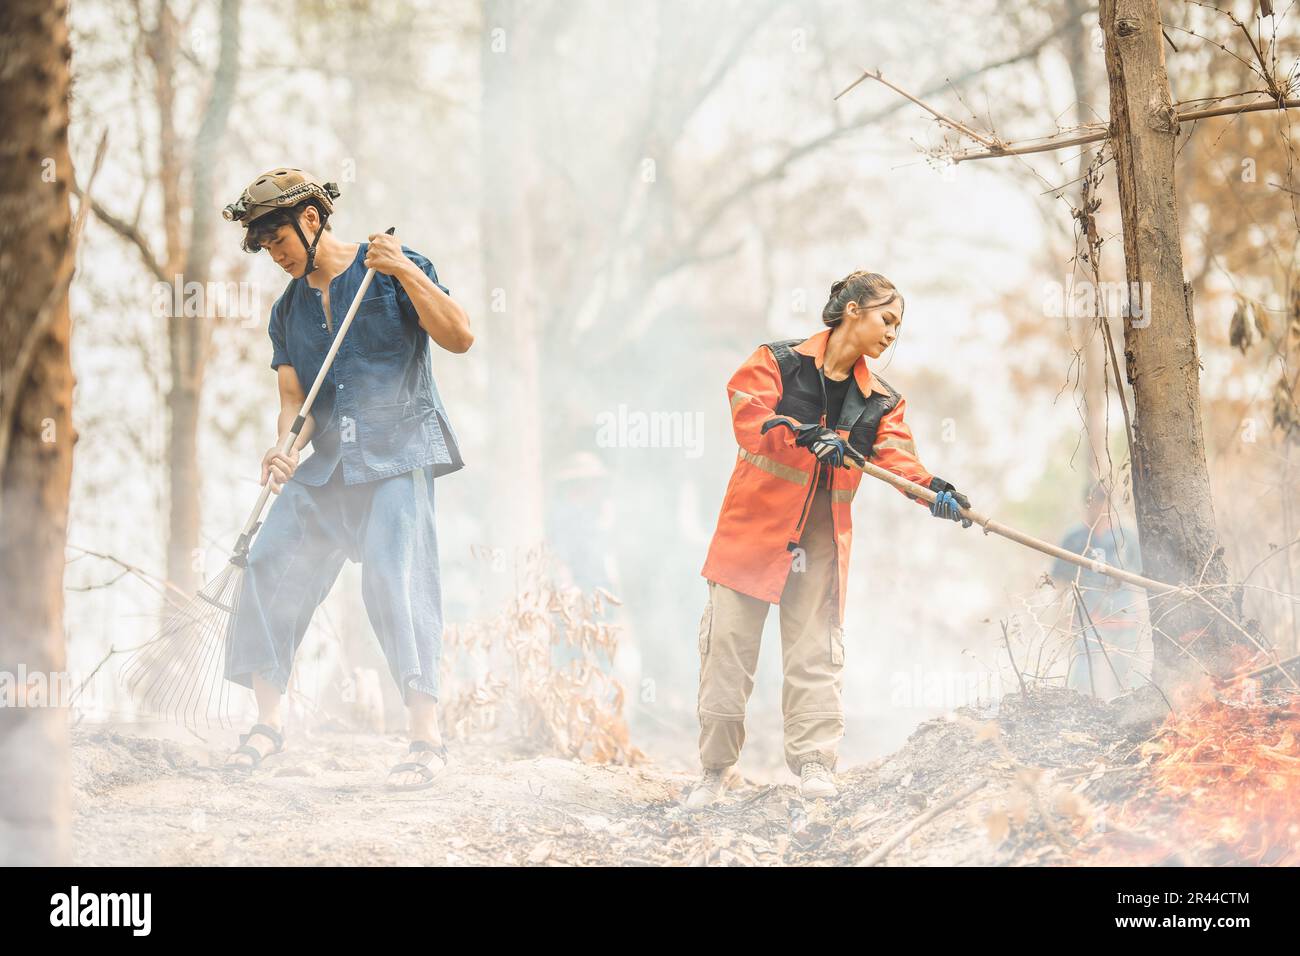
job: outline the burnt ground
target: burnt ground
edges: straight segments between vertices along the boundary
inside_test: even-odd
[[[73,740],[75,862],[81,865],[716,865],[854,865],[891,844],[880,865],[1069,865],[1090,863],[1097,850],[1123,837],[1170,863],[1199,862],[1172,845],[1162,849],[1157,827],[1139,834],[1107,824],[1108,808],[1124,799],[1147,768],[1136,752],[1154,724],[1128,721],[1112,706],[1061,689],[1039,689],[1028,699],[1008,694],[993,713],[964,710],[922,723],[896,753],[866,765],[840,769],[838,799],[803,803],[793,785],[744,782],[715,808],[692,814],[679,805],[692,776],[644,764],[634,767],[589,764],[498,744],[451,744],[452,763],[433,789],[400,794],[381,789],[387,768],[401,758],[405,744],[400,736],[337,732],[288,739],[287,750],[248,776],[218,768],[235,741],[146,737],[130,726],[76,729]],[[966,796],[901,840],[896,835],[956,795]]]

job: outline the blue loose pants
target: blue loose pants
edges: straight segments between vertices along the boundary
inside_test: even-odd
[[[253,673],[287,691],[293,660],[312,616],[333,585],[346,558],[361,563],[363,602],[392,674],[406,704],[410,688],[437,698],[443,622],[434,511],[433,465],[398,475],[351,485],[344,484],[342,468],[338,468],[324,485],[313,487],[291,480],[282,487],[252,545],[229,643],[225,677],[251,689]]]

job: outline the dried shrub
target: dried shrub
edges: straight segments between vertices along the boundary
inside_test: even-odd
[[[646,758],[631,742],[623,711],[625,696],[621,683],[611,674],[621,628],[604,620],[608,606],[622,603],[599,586],[589,594],[576,587],[559,587],[539,556],[533,555],[524,578],[524,588],[495,618],[448,627],[444,636],[441,707],[445,731],[455,739],[521,737],[542,750],[597,763],[634,764]]]

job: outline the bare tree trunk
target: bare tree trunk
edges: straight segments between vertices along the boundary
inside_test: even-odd
[[[69,181],[72,173],[67,143],[70,51],[66,21],[67,5],[59,0],[9,0],[0,7],[0,123],[5,131],[0,166],[0,357],[4,388],[14,402],[7,453],[0,476],[5,516],[0,524],[0,672],[0,681],[7,681],[0,716],[0,865],[53,865],[70,863],[70,795],[67,710],[57,692],[66,687],[62,581],[74,434],[71,418],[73,380],[69,351],[70,322],[64,278],[70,241]],[[14,363],[31,335],[37,335],[25,374],[15,373]]]
[[[168,316],[167,329],[170,379],[167,386],[169,497],[166,573],[169,580],[184,591],[195,591],[198,580],[194,559],[200,521],[196,435],[202,363],[200,336],[201,317],[186,318],[183,314]],[[182,220],[182,164],[174,114],[176,60],[178,55],[179,28],[169,2],[160,2],[157,23],[147,36],[146,48],[154,69],[154,94],[159,126],[158,173],[162,197],[162,219],[166,245],[162,266],[167,281],[184,283],[185,249]]]
[[[488,468],[491,480],[503,483],[492,498],[497,504],[488,522],[492,547],[532,546],[543,537],[542,474],[542,399],[539,386],[539,348],[538,289],[532,255],[528,190],[536,160],[528,133],[533,121],[521,108],[530,78],[525,64],[526,48],[521,44],[522,18],[516,0],[484,0],[481,57],[482,104],[482,237],[486,307],[487,346],[490,351],[488,407],[497,411],[489,420],[502,426],[501,437],[509,443],[510,466]]]
[[[1085,407],[1085,427],[1091,451],[1088,468],[1094,478],[1105,477],[1109,466],[1107,439],[1107,394],[1105,374],[1106,350],[1098,323],[1107,321],[1103,312],[1096,321],[1084,321],[1077,326],[1075,347],[1080,349],[1080,358],[1083,363],[1082,390]],[[1094,87],[1090,67],[1091,53],[1091,34],[1084,20],[1089,4],[1086,0],[1068,0],[1062,13],[1071,22],[1063,43],[1071,77],[1075,103],[1075,124],[1080,127],[1096,118],[1090,107]],[[1092,150],[1083,149],[1076,159],[1075,180],[1082,180],[1092,159]]]
[[[1199,388],[1199,362],[1189,286],[1184,281],[1173,161],[1178,131],[1164,59],[1162,32],[1157,0],[1101,0],[1100,15],[1110,87],[1111,135],[1115,153],[1130,300],[1149,309],[1124,321],[1125,367],[1135,400],[1133,480],[1145,575],[1173,583],[1224,585],[1229,580],[1216,532],[1210,481],[1206,462]],[[1218,674],[1228,669],[1226,650],[1234,639],[1221,620],[1194,602],[1172,607],[1170,599],[1151,600],[1152,623],[1160,628],[1154,638],[1156,683],[1172,683],[1201,669],[1187,655]],[[1206,595],[1235,621],[1240,619],[1236,595],[1221,587]]]
[[[167,4],[162,5],[151,49],[155,67],[156,97],[160,120],[160,167],[167,248],[167,276],[182,273],[184,284],[195,283],[204,290],[212,276],[213,230],[216,223],[214,185],[217,164],[238,77],[239,0],[221,0],[218,61],[204,114],[192,148],[189,199],[191,217],[188,241],[182,240],[182,164],[174,124],[174,83],[178,37],[176,20]],[[211,339],[213,322],[205,294],[203,315],[170,317],[167,323],[171,374],[167,392],[168,411],[169,511],[167,554],[167,579],[189,592],[197,588],[202,479],[198,456],[198,434],[202,388]]]

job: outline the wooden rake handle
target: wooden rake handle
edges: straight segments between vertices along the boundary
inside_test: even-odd
[[[293,446],[305,424],[306,419],[375,274],[375,268],[367,270],[356,292],[348,310],[293,424],[280,443],[279,449],[281,453],[287,453]],[[271,493],[271,481],[269,477],[243,527],[235,547],[235,558],[247,553],[252,537],[260,523],[260,518]],[[391,235],[396,231],[394,226],[386,229],[385,234]]]
[[[1099,574],[1160,593],[1171,593],[1183,591],[1181,587],[1164,583],[1079,555],[1001,523],[973,509],[959,508],[960,515],[983,528],[985,533],[993,533],[1038,551]],[[889,484],[910,495],[932,504],[938,496],[934,491],[867,461],[861,462],[846,456],[845,466],[854,468]],[[784,425],[794,430],[795,422],[783,416],[779,416],[764,423],[764,431],[779,425]]]

